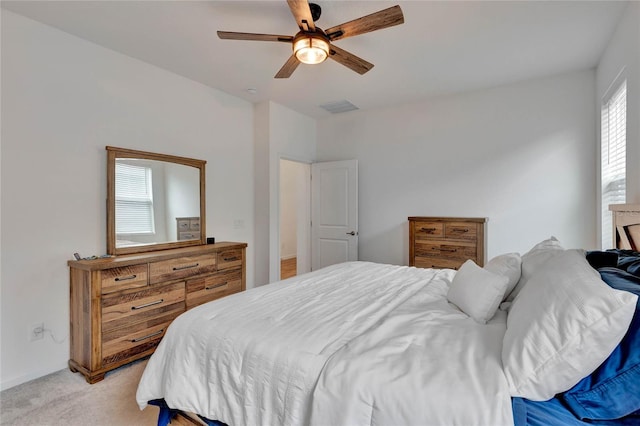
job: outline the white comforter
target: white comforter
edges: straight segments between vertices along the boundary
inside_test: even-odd
[[[138,388],[137,401],[142,409],[149,400],[164,398],[170,407],[192,412],[233,425],[293,425],[306,424],[329,425],[513,425],[508,386],[501,367],[501,345],[506,326],[506,316],[500,312],[488,325],[479,325],[445,300],[453,271],[423,269],[359,262],[352,262],[332,266],[315,272],[234,295],[190,310],[175,320],[148,363]]]

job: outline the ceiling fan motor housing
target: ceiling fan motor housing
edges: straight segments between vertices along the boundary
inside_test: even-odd
[[[309,3],[309,5],[311,13],[312,18],[314,22],[318,20],[320,18],[321,14],[321,7],[317,4],[313,3]]]

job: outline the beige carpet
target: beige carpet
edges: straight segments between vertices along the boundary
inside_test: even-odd
[[[150,406],[143,411],[139,410],[135,400],[137,385],[146,364],[146,360],[130,364],[108,373],[105,380],[90,386],[79,373],[72,373],[66,369],[0,392],[0,425],[21,425],[38,426],[53,425],[86,426],[153,425],[157,423],[158,408]]]

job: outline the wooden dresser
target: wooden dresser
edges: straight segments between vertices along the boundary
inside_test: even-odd
[[[105,373],[122,365],[151,354],[159,343],[171,321],[186,310],[203,303],[244,290],[246,283],[246,243],[220,243],[91,260],[69,261],[70,273],[70,370],[83,374],[89,383],[96,383],[104,378]]]
[[[200,217],[176,217],[177,231],[177,237],[178,241],[198,239],[200,236]]]
[[[486,218],[459,218],[437,217],[409,217],[409,265],[424,268],[443,268],[458,269],[466,260],[471,259],[480,266],[484,266],[486,247],[485,230]]]

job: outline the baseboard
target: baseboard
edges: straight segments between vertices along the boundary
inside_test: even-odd
[[[292,259],[297,257],[297,255],[295,254],[291,255],[285,256],[281,256],[280,260],[282,261]]]
[[[64,364],[58,367],[54,367],[50,369],[36,371],[14,378],[7,380],[0,381],[0,391],[3,391],[19,385],[45,376],[59,371],[68,368],[66,361]]]

